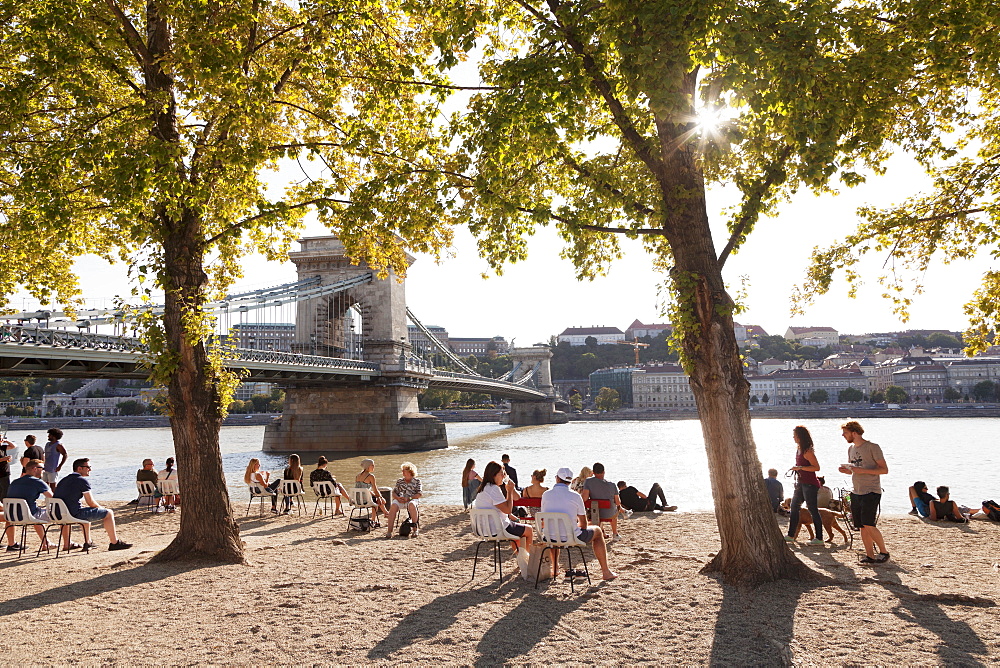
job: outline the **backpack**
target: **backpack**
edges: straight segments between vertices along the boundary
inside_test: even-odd
[[[365,531],[366,532],[370,531],[375,528],[376,524],[371,518],[361,517],[351,518],[349,522],[349,530]]]
[[[414,522],[413,524],[408,516],[401,524],[399,528],[399,535],[402,537],[409,537],[415,525]]]
[[[1000,522],[1000,504],[998,504],[992,500],[987,500],[982,502],[982,507],[987,513],[988,518],[994,521]]]

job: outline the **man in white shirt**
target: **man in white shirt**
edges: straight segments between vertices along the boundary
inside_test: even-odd
[[[575,529],[575,536],[583,542],[591,544],[602,571],[602,579],[611,581],[618,576],[608,567],[607,550],[603,533],[599,527],[587,525],[586,511],[583,500],[580,494],[569,489],[568,485],[573,477],[573,472],[568,468],[563,467],[556,472],[556,484],[542,495],[541,512],[557,512],[564,513],[577,520],[578,525]],[[558,550],[553,550],[553,578],[558,576]]]

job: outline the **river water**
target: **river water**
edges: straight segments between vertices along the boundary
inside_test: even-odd
[[[523,485],[528,483],[532,469],[548,468],[547,486],[551,485],[555,469],[566,465],[576,471],[597,461],[605,464],[610,481],[625,480],[645,492],[654,481],[664,487],[668,501],[683,511],[707,511],[713,508],[705,450],[698,420],[653,421],[573,422],[569,424],[514,428],[491,423],[448,423],[449,448],[421,453],[376,455],[376,475],[380,486],[391,485],[399,475],[399,465],[407,459],[416,464],[428,503],[461,504],[460,475],[467,458],[475,459],[480,474],[487,462],[508,453]],[[988,498],[1000,499],[1000,453],[996,440],[998,418],[942,418],[904,419],[882,418],[863,421],[867,438],[881,445],[891,473],[883,478],[883,512],[896,514],[908,512],[907,488],[917,479],[926,481],[932,493],[937,485],[949,485],[954,500],[973,507]],[[153,457],[159,470],[174,450],[168,428],[66,430],[63,440],[71,459],[89,456],[93,470],[91,479],[96,499],[126,499],[135,497],[134,475],[144,457]],[[261,449],[263,426],[224,426],[220,438],[225,470],[233,500],[248,499],[242,480],[248,459],[259,457],[264,468],[281,473],[286,457],[262,454]],[[794,462],[795,447],[790,433],[799,420],[761,419],[752,422],[762,468],[777,468],[787,496],[791,495],[791,480],[782,475]],[[805,420],[813,436],[818,458],[830,488],[849,487],[849,477],[837,472],[837,465],[846,461],[847,446],[838,427],[842,420]],[[335,477],[349,487],[365,455],[328,454]],[[7,436],[20,446],[25,433],[12,431]],[[314,465],[317,453],[303,454],[305,465]],[[38,431],[39,441],[44,441],[43,429]]]

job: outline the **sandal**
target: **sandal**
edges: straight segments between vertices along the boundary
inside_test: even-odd
[[[883,563],[887,562],[890,558],[890,553],[879,553],[874,560],[877,563]]]
[[[876,558],[873,558],[866,555],[860,555],[859,558],[859,563],[864,564],[870,564],[883,563]]]
[[[71,542],[68,547],[62,548],[67,551],[77,549],[79,549],[83,547],[80,543]]]

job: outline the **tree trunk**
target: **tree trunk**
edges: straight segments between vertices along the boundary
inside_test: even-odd
[[[704,178],[698,162],[696,142],[689,141],[690,125],[669,119],[657,120],[663,170],[658,176],[663,198],[664,228],[674,260],[673,278],[682,314],[680,322],[682,348],[689,362],[690,383],[698,407],[706,448],[716,514],[722,547],[704,571],[721,573],[727,584],[752,585],[784,578],[810,579],[820,577],[798,560],[785,543],[766,496],[762,472],[750,426],[749,391],[733,329],[732,310],[734,304],[725,287],[713,241],[706,208]],[[689,100],[695,100],[695,73],[690,73],[680,85],[687,91]]]
[[[223,562],[244,563],[244,556],[238,525],[234,522],[219,446],[219,434],[222,423],[221,399],[210,366],[204,337],[189,331],[184,323],[194,323],[195,329],[201,326],[200,308],[208,278],[203,269],[204,256],[201,240],[201,227],[196,215],[188,210],[183,220],[169,226],[173,231],[164,242],[165,273],[168,283],[165,292],[164,330],[166,338],[167,362],[175,364],[168,383],[171,424],[183,506],[178,535],[152,561],[205,558]]]

